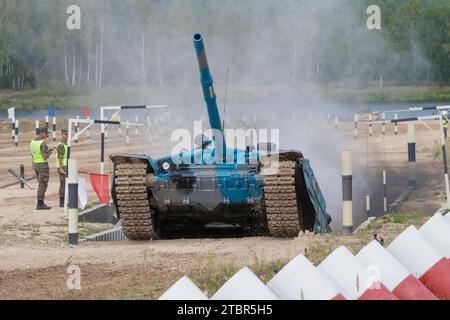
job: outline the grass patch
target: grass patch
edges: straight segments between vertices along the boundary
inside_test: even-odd
[[[331,88],[327,88],[323,89],[324,94],[330,99],[335,101],[346,102],[380,103],[381,102],[410,102],[433,101],[450,101],[450,86],[411,86],[409,87],[387,87],[382,89],[376,88],[372,89],[350,90],[339,90]]]
[[[430,215],[426,213],[419,212],[415,212],[413,213],[393,213],[393,214],[382,217],[383,223],[405,224],[410,225],[410,224],[415,225],[422,224],[425,219],[430,217]]]
[[[211,260],[211,262],[205,265],[193,275],[191,275],[191,278],[208,297],[212,297],[225,283],[239,271],[242,267],[235,264],[214,265]],[[252,265],[248,267],[265,283],[269,282],[289,261],[289,259],[284,260],[274,260],[268,261],[258,260]]]
[[[80,223],[79,228],[79,234],[81,238],[85,238],[95,234],[109,230],[114,226],[107,224],[94,224]]]

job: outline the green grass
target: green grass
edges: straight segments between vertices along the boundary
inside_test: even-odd
[[[80,223],[79,226],[79,234],[81,238],[85,238],[95,234],[109,230],[114,226],[110,225],[97,225],[84,223]]]
[[[376,229],[383,224],[390,224],[388,223],[407,225],[420,225],[426,219],[430,217],[430,215],[426,213],[420,212],[415,212],[411,213],[394,213],[386,215],[376,220],[369,225],[368,230],[372,230]]]
[[[243,267],[235,264],[228,264],[216,265],[211,262],[203,266],[200,270],[196,270],[195,274],[190,277],[207,296],[211,297],[232,277]],[[258,260],[248,268],[251,270],[265,283],[269,282],[289,261],[289,259],[277,260],[266,261]]]
[[[168,88],[158,88],[154,87],[142,88],[131,87],[111,88],[100,89],[93,91],[85,89],[71,88],[67,88],[57,83],[55,83],[36,89],[27,89],[22,91],[0,90],[0,112],[14,106],[19,110],[39,110],[46,109],[50,104],[58,109],[64,109],[88,105],[92,106],[97,105],[124,102],[122,97],[133,96],[141,96],[142,91],[149,92],[153,92],[164,95]],[[436,85],[424,86],[396,87],[387,87],[383,89],[355,89],[343,90],[324,85],[320,86],[311,86],[312,90],[318,90],[323,96],[332,101],[347,102],[380,103],[395,102],[446,101],[450,101],[450,86],[442,87]],[[245,87],[241,89],[245,92]]]
[[[323,90],[325,95],[331,100],[345,102],[360,102],[367,103],[410,102],[433,101],[450,101],[450,86],[443,87],[437,86],[411,86],[409,87],[389,87],[382,89],[343,90],[338,90],[327,88]]]

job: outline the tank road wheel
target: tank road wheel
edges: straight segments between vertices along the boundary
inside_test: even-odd
[[[157,238],[152,221],[152,212],[150,208],[146,183],[147,165],[142,163],[128,164],[121,164],[116,166],[115,179],[115,185],[118,207],[117,209],[121,217],[123,230],[127,237],[131,240],[149,240]]]
[[[297,175],[301,174],[296,161],[279,161],[279,170],[270,168],[270,159],[262,160],[262,166],[264,177],[264,201],[270,235],[279,238],[292,238],[297,237],[302,229],[302,209],[300,201],[297,195],[296,185]]]

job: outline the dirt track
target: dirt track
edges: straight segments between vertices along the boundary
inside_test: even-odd
[[[267,238],[227,239],[204,239],[160,241],[145,243],[95,244],[83,243],[78,248],[69,248],[66,244],[66,228],[61,209],[57,208],[45,213],[35,211],[35,190],[21,189],[17,186],[0,190],[0,299],[57,299],[101,299],[156,298],[183,274],[193,275],[208,274],[222,265],[233,264],[237,267],[279,260],[286,261],[300,253],[317,251],[318,244],[325,246],[324,253],[317,253],[317,259],[328,250],[338,245],[370,240],[370,234],[358,239],[338,236],[326,236],[314,237],[310,235],[291,240],[279,240]],[[406,211],[423,211],[431,213],[437,210],[443,200],[441,175],[442,159],[432,157],[434,135],[419,124],[417,128],[418,146],[418,164],[419,188],[402,207]],[[376,128],[376,137],[371,138],[368,181],[378,181],[384,158],[382,145],[386,146],[389,170],[392,174],[391,198],[400,193],[407,181],[405,127],[401,126],[399,136],[394,136],[391,131],[384,140]],[[14,147],[8,134],[0,134],[0,180],[5,184],[14,180],[7,172],[7,168],[18,168],[21,163],[25,164],[27,177],[32,175],[26,141],[32,137],[31,133],[21,136],[22,143],[19,148]],[[89,172],[98,170],[99,148],[98,139],[90,142],[83,141],[73,148],[73,156],[79,160],[79,170]],[[363,152],[354,152],[359,174],[366,173],[366,139],[352,140],[352,124],[348,123],[342,129],[347,147]],[[144,145],[140,139],[134,140],[129,148],[111,130],[107,153],[126,152],[142,152]],[[82,291],[69,291],[66,287],[68,265],[78,265],[82,270]],[[58,178],[53,174],[47,194],[49,205],[57,205]],[[85,233],[91,233],[109,226],[84,225]],[[371,183],[371,187],[376,203],[381,188],[380,183]],[[85,175],[87,181],[89,200],[96,200]],[[399,232],[403,226],[393,231],[385,231],[387,235]],[[36,188],[34,180],[31,185]]]

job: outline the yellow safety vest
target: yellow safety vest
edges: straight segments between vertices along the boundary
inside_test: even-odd
[[[62,142],[60,142],[57,146],[58,149],[60,145],[63,145],[65,150],[64,152],[63,163],[63,167],[67,167],[68,159],[68,146]],[[57,155],[56,164],[58,170],[60,167],[59,162],[59,158]]]
[[[443,128],[446,128],[444,129],[448,128],[449,124],[449,120],[448,119],[444,119],[443,122]]]
[[[46,160],[44,160],[41,149],[41,147],[44,142],[43,140],[35,140],[33,139],[30,144],[30,152],[33,158],[33,163],[39,164],[49,162]]]

